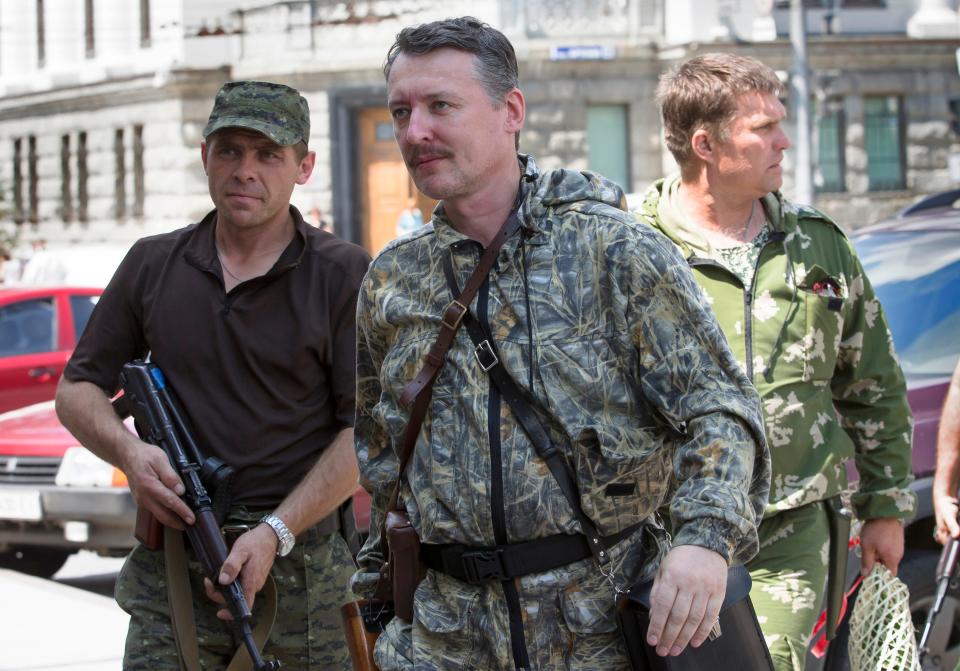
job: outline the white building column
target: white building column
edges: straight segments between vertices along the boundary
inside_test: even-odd
[[[753,19],[751,40],[755,42],[775,41],[777,37],[777,33],[775,21],[772,15],[774,4],[773,0],[756,0],[757,14]]]
[[[134,44],[139,44],[139,28],[134,16],[139,10],[139,3],[126,0],[111,0],[107,2],[101,1],[95,3],[96,11],[95,15],[96,55],[97,60],[105,65],[124,65],[131,66],[131,60],[134,56]]]
[[[957,11],[951,9],[947,0],[920,0],[918,11],[907,21],[907,33],[910,37],[919,38],[954,37],[960,35],[960,26]]]
[[[77,64],[83,57],[84,21],[82,3],[48,3],[45,6],[44,24],[46,61],[45,68],[51,72],[75,69]]]

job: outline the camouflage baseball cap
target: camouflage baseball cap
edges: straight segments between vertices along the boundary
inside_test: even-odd
[[[238,81],[224,84],[218,92],[208,122],[203,133],[204,139],[221,128],[236,127],[246,128],[262,133],[281,146],[293,145],[301,141],[308,143],[310,128],[308,102],[293,88],[280,84],[257,81]]]

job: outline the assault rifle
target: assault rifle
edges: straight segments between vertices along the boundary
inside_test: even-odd
[[[114,404],[116,412],[123,417],[133,415],[140,439],[163,449],[185,486],[184,501],[194,513],[195,523],[187,527],[185,533],[206,576],[216,585],[221,568],[229,553],[207,487],[212,485],[225,487],[232,479],[232,470],[220,460],[203,457],[194,441],[162,372],[156,365],[138,360],[124,365],[120,378],[123,394]],[[233,617],[236,633],[245,645],[256,671],[274,671],[282,667],[279,661],[264,661],[255,643],[250,625],[251,613],[240,585],[235,581],[219,588]],[[138,528],[144,526],[138,514]]]
[[[951,536],[945,545],[939,558],[935,574],[937,586],[933,603],[930,609],[918,644],[919,654],[921,662],[929,652],[927,645],[936,618],[942,607],[943,603],[957,567],[958,555],[960,555],[960,542]]]

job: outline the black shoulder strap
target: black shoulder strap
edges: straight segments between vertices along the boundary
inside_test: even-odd
[[[488,374],[531,441],[537,453],[546,463],[580,524],[594,558],[601,567],[610,561],[604,541],[593,523],[584,512],[580,503],[578,488],[572,472],[559,450],[553,444],[541,421],[520,389],[501,363],[492,336],[487,327],[477,320],[468,309],[462,320],[475,346],[474,354],[480,367]],[[453,268],[452,257],[448,252],[443,259],[443,266],[448,286],[454,295],[459,295],[460,291]]]

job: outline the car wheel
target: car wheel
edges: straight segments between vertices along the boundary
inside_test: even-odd
[[[943,669],[954,670],[960,658],[960,588],[955,577],[951,583],[941,609],[936,618],[928,643],[929,653],[925,656],[922,669]],[[910,607],[913,623],[919,639],[934,600],[936,585],[935,574],[940,552],[932,551],[914,551],[908,553],[900,566],[898,577],[908,586],[910,593]]]
[[[10,569],[31,575],[46,578],[50,578],[62,568],[69,556],[73,554],[72,550],[57,548],[14,546],[7,551],[0,553],[0,568]]]

